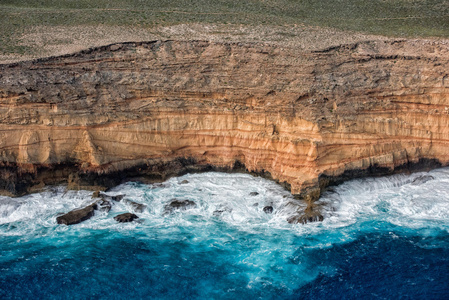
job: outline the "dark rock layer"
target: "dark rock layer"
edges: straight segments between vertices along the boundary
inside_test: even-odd
[[[114,217],[114,221],[115,220],[118,222],[123,223],[128,222],[132,222],[134,220],[140,218],[136,215],[131,213],[124,213],[119,215],[118,215]]]

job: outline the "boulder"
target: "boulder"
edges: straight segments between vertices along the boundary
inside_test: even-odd
[[[248,195],[252,196],[256,196],[260,194],[257,192],[250,192],[251,193]]]
[[[190,182],[188,180],[184,180],[179,183],[181,184],[187,184]]]
[[[94,203],[90,205],[80,209],[70,211],[69,213],[63,215],[56,218],[57,223],[60,224],[70,225],[77,224],[86,220],[90,219],[94,214],[94,212],[97,208],[97,203]]]
[[[114,217],[114,220],[121,223],[126,222],[132,222],[133,220],[138,219],[138,216],[134,214],[130,213],[125,213],[118,215]]]
[[[273,211],[273,207],[271,206],[265,206],[263,209],[263,211],[267,214],[271,214]]]
[[[177,210],[185,210],[194,208],[197,206],[195,202],[190,200],[185,199],[187,200],[172,199],[169,203],[165,205],[164,209],[164,213],[166,214],[170,214],[173,213]]]

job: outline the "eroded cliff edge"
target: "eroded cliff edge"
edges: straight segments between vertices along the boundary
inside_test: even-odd
[[[448,165],[449,158],[449,42],[442,40],[402,40],[398,41],[367,41],[312,52],[261,44],[217,43],[202,41],[162,41],[117,44],[87,50],[74,54],[0,66],[0,189],[11,194],[23,194],[43,185],[67,181],[74,187],[88,185],[111,186],[128,177],[144,175],[156,179],[196,170],[244,170],[267,175],[291,188],[292,193],[314,200],[325,185],[353,176],[383,174],[425,164]]]

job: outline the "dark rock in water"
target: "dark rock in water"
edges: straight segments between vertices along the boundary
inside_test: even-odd
[[[123,222],[130,222],[136,219],[138,219],[138,216],[134,214],[130,213],[124,213],[119,215],[118,215],[114,217],[114,221],[115,220],[122,223]]]
[[[257,192],[252,192],[248,195],[252,196],[256,196],[260,194]]]
[[[228,212],[228,213],[232,212],[232,209],[227,207],[223,207],[218,209],[213,212],[213,215],[219,217],[217,216],[221,216],[223,213]]]
[[[170,185],[166,183],[153,183],[151,187],[151,189],[162,188],[168,188]]]
[[[297,223],[305,224],[313,222],[323,221],[323,217],[317,208],[313,208],[315,207],[309,205],[304,211],[304,213],[295,215],[292,216],[287,219],[288,223],[293,224],[299,224]]]
[[[110,201],[114,201],[119,202],[127,195],[121,195],[111,196],[104,193],[99,193],[99,195],[102,199]]]
[[[97,209],[101,211],[109,212],[111,210],[112,204],[112,203],[106,200],[102,199],[99,200],[94,203],[97,204]]]
[[[126,199],[122,201],[131,206],[134,211],[139,213],[143,212],[146,207],[146,205],[142,204]]]
[[[83,208],[71,211],[68,213],[57,217],[56,220],[58,224],[63,224],[70,225],[77,224],[86,220],[90,219],[94,215],[94,211],[97,210],[109,212],[112,206],[111,202],[102,198],[87,206]]]
[[[414,185],[418,185],[423,184],[426,182],[434,179],[434,177],[430,175],[422,175],[414,179],[412,183],[410,184]]]
[[[253,207],[258,207],[259,205],[259,203],[255,203],[254,202]]]
[[[273,207],[271,206],[265,206],[263,209],[263,211],[267,214],[271,214],[273,211]]]
[[[190,200],[184,200],[172,199],[164,208],[165,214],[170,213],[170,214],[177,210],[185,210],[194,208],[197,206],[195,202]]]
[[[120,202],[125,196],[126,195],[117,195],[115,196],[111,196],[111,199],[114,201]]]
[[[188,180],[184,180],[179,184],[187,184],[190,182]]]
[[[77,224],[86,220],[90,219],[94,214],[94,210],[98,209],[97,208],[97,203],[94,203],[90,205],[81,209],[73,210],[68,213],[58,217],[57,218],[56,220],[58,224],[63,224],[68,225]]]

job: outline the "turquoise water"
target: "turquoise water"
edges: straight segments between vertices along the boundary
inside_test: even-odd
[[[173,178],[161,185],[149,185],[131,182],[116,187],[107,194],[114,195],[125,194],[127,199],[148,205],[136,223],[118,223],[112,219],[115,215],[133,210],[126,202],[115,202],[110,212],[98,212],[89,220],[73,226],[57,225],[55,219],[60,214],[92,203],[91,193],[86,191],[66,191],[64,187],[53,187],[41,193],[13,199],[0,197],[0,299],[44,298],[49,299],[122,298],[175,299],[335,299],[361,297],[371,299],[416,298],[443,299],[449,295],[449,168],[426,173],[354,180],[333,188],[321,198],[325,220],[321,223],[290,225],[285,220],[296,210],[305,208],[274,182],[244,174],[203,173]],[[195,208],[171,214],[164,213],[164,206],[173,198],[195,200]],[[414,181],[422,175],[432,175],[432,180]],[[263,213],[263,206],[273,206],[273,214]]]

